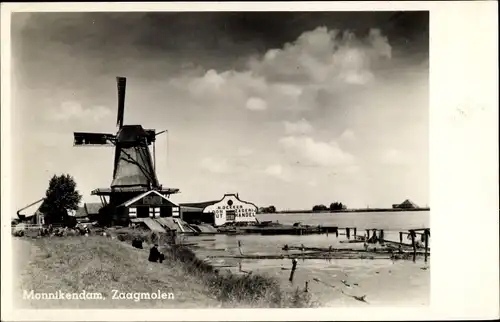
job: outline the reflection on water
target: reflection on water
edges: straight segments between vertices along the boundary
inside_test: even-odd
[[[356,305],[356,301],[342,294],[339,290],[356,295],[367,295],[373,304],[428,304],[429,290],[429,270],[422,269],[426,265],[421,259],[415,263],[408,261],[394,261],[387,259],[332,259],[328,260],[310,259],[304,260],[300,259],[300,251],[296,251],[299,260],[293,283],[288,282],[291,265],[291,259],[261,259],[257,260],[228,258],[217,258],[210,260],[213,264],[235,272],[250,271],[268,275],[278,278],[285,289],[303,288],[307,280],[309,290],[322,305]],[[288,253],[281,248],[286,244],[290,246],[349,248],[362,248],[364,244],[340,243],[347,239],[342,230],[340,235],[330,234],[295,236],[297,235],[236,235],[190,236],[185,242],[196,244],[195,252],[202,258],[209,256],[217,256],[239,255],[238,242],[244,255],[275,255]],[[270,220],[286,223],[302,222],[303,224],[345,227],[357,227],[357,235],[365,235],[365,229],[384,229],[384,235],[387,240],[399,241],[399,231],[429,227],[429,212],[398,212],[394,213],[355,213],[325,214],[271,214],[259,215],[259,221]]]

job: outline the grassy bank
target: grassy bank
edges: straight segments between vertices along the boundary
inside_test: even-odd
[[[169,259],[177,261],[184,264],[183,266],[189,274],[197,276],[202,280],[216,297],[220,301],[226,306],[249,307],[309,307],[313,306],[309,293],[304,292],[298,289],[291,293],[283,292],[280,288],[279,282],[275,278],[254,274],[250,274],[236,275],[229,272],[225,273],[221,273],[211,265],[197,258],[195,254],[189,249],[181,245],[179,246],[172,246],[163,250]]]
[[[183,308],[218,307],[302,307],[311,305],[308,294],[298,290],[291,293],[282,292],[276,279],[258,275],[238,275],[218,271],[210,265],[198,259],[192,251],[182,246],[169,247],[161,250],[167,255],[163,264],[147,262],[148,249],[136,249],[131,246],[128,238],[123,242],[100,236],[75,236],[73,237],[57,237],[33,239],[29,238],[14,238],[14,244],[17,248],[14,253],[22,256],[29,253],[29,257],[25,262],[24,267],[19,267],[20,279],[17,283],[15,298],[22,306],[41,308]],[[49,293],[61,291],[66,292],[93,292],[103,294],[106,300],[91,300],[81,301],[53,300],[31,301],[21,300],[22,290]],[[170,292],[175,295],[175,299],[163,300],[145,300],[137,301],[124,299],[112,300],[113,290],[124,292]]]

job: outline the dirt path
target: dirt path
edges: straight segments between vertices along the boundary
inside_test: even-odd
[[[13,278],[12,282],[13,292],[13,305],[16,307],[22,307],[22,299],[19,290],[23,289],[25,284],[24,281],[29,278],[31,265],[36,262],[36,258],[41,252],[39,248],[30,240],[17,237],[12,238],[12,258]]]
[[[24,270],[27,266],[32,258],[32,255],[37,252],[37,247],[29,241],[21,238],[14,237],[12,240],[13,254],[13,267],[15,272]]]

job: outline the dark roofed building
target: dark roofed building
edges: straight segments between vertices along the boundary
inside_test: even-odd
[[[84,205],[84,209],[86,214],[89,218],[95,217],[99,214],[99,210],[104,206],[100,203],[85,203]]]
[[[419,208],[417,205],[408,199],[405,200],[405,201],[400,204],[393,204],[393,209],[415,209]]]
[[[86,222],[90,221],[90,219],[85,208],[85,203],[83,207],[80,207],[76,210],[75,215],[74,215],[78,223],[79,222]]]

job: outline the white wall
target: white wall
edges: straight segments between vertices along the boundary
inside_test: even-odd
[[[255,216],[257,211],[257,207],[250,203],[238,200],[236,197],[237,196],[229,195],[224,197],[221,201],[215,204],[206,207],[203,212],[206,213],[213,213],[215,221],[215,226],[219,226],[224,224],[227,220],[227,211],[235,211],[235,222],[256,222]]]

